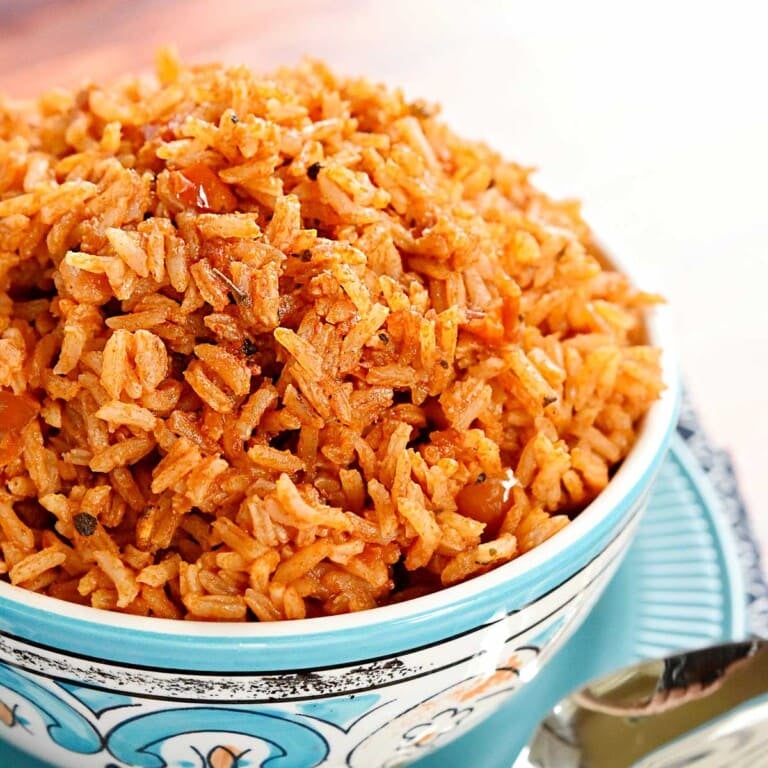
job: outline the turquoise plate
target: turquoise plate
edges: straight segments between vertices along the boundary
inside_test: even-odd
[[[460,739],[414,764],[414,768],[509,768],[540,718],[566,693],[595,676],[632,661],[744,636],[746,632],[745,594],[733,534],[722,518],[713,489],[682,441],[676,438],[655,486],[650,503],[635,540],[621,568],[580,630],[525,690],[525,694],[503,706],[500,711]],[[0,739],[0,768],[56,768],[19,752]]]

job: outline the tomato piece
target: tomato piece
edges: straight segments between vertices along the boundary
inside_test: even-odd
[[[0,468],[18,457],[22,450],[21,432],[26,425],[38,414],[39,407],[35,400],[26,394],[18,395],[5,391],[0,391]]]
[[[0,470],[8,464],[16,459],[20,455],[22,448],[21,439],[19,433],[10,433],[0,436]]]
[[[509,505],[505,497],[505,486],[503,477],[483,477],[478,482],[466,486],[457,494],[456,501],[459,513],[478,521],[486,524],[491,531],[497,530]]]
[[[30,396],[26,394],[16,395],[6,391],[0,391],[0,433],[6,433],[13,430],[20,431],[37,415],[39,407],[36,401]]]
[[[216,173],[203,163],[198,163],[183,170],[180,174],[181,182],[175,192],[178,199],[186,207],[194,207],[202,211],[211,212],[230,212],[236,209],[237,200],[227,185],[220,179]]]

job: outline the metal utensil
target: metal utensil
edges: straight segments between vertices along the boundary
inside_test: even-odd
[[[643,662],[598,679],[564,699],[549,713],[512,768],[680,768],[689,766],[699,768],[755,768],[768,765],[768,641],[750,640],[711,647],[658,660]]]

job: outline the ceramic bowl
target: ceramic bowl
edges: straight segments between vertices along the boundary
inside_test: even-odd
[[[666,392],[646,417],[638,441],[605,490],[571,525],[531,552],[487,574],[425,597],[356,614],[271,624],[216,624],[148,619],[77,606],[0,583],[0,737],[60,768],[234,768],[389,767],[408,763],[461,734],[499,706],[509,695],[525,695],[525,685],[583,621],[625,554],[675,425],[678,385],[671,354],[664,354]],[[663,312],[649,319],[649,340],[669,350]]]

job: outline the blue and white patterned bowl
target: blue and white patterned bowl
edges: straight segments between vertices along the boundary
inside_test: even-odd
[[[679,388],[662,311],[648,321],[651,341],[664,349],[664,376],[668,389],[646,418],[639,440],[603,493],[568,527],[536,549],[488,574],[424,597],[362,613],[273,624],[217,624],[146,619],[73,605],[0,583],[0,737],[60,768],[228,768],[341,766],[368,768],[402,765],[423,754],[427,745],[443,745],[482,719],[527,682],[579,626],[613,574],[626,551],[674,428]]]

